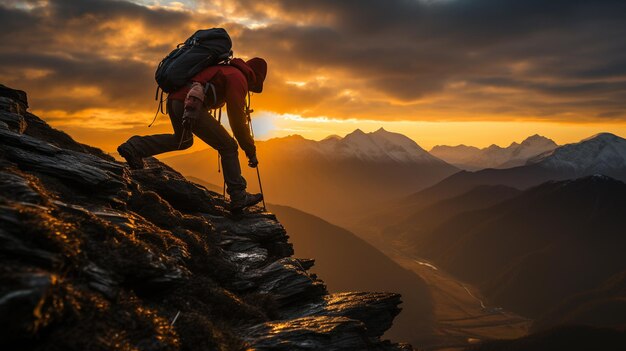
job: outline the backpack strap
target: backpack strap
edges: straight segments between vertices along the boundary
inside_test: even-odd
[[[214,114],[213,115],[214,117],[217,116],[218,123],[221,125],[222,109],[222,107],[219,107],[219,110],[214,110]],[[218,165],[218,173],[222,172],[221,171],[221,156],[218,151],[218,157],[217,161]],[[224,188],[223,192],[225,197],[225,182],[224,184]]]
[[[251,125],[251,113],[255,111],[252,109],[251,108],[251,95],[250,91],[248,91],[247,96],[247,100],[245,106],[245,112],[247,120],[249,125]],[[252,129],[250,127],[251,133],[251,135],[254,139],[254,133]]]
[[[205,105],[206,107],[216,104],[217,100],[216,90],[214,84],[210,83],[212,82],[207,82],[204,87]],[[206,103],[206,97],[209,93],[210,90],[211,94],[212,98],[210,105]]]
[[[164,92],[158,85],[156,91],[155,96],[155,100],[159,101],[155,115],[152,121],[147,127],[151,127],[155,122],[159,113],[159,112],[163,114],[165,113],[163,109],[163,103],[164,101],[163,96]],[[159,97],[159,89],[160,91],[160,100]]]

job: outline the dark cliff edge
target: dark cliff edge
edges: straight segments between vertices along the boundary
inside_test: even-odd
[[[50,127],[38,117],[27,112],[28,102],[24,92],[0,86],[0,342],[5,350],[313,350],[412,350],[410,345],[380,340],[399,312],[400,294],[353,292],[329,294],[323,282],[308,271],[313,265],[313,260],[295,258],[285,230],[272,214],[257,208],[238,218],[230,217],[219,195],[187,180],[177,172],[154,159],[149,159],[149,169],[132,171],[98,149],[75,142],[71,137]]]

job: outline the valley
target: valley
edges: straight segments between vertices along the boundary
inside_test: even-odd
[[[482,340],[519,338],[527,334],[533,321],[489,304],[479,290],[445,272],[431,263],[392,247],[380,251],[364,242],[355,235],[320,219],[292,208],[271,205],[270,209],[276,214],[290,234],[297,255],[316,257],[316,264],[311,270],[325,277],[330,291],[344,291],[358,289],[392,289],[402,293],[403,309],[394,326],[388,333],[389,337],[409,339],[423,350],[442,351],[456,351]]]
[[[467,283],[464,283],[430,263],[396,252],[387,252],[387,255],[404,268],[416,274],[426,282],[433,301],[434,329],[434,338],[431,343],[423,346],[426,350],[453,351],[465,349],[469,344],[473,344],[483,340],[500,339],[515,339],[528,334],[532,321],[496,306],[491,306],[479,290]]]

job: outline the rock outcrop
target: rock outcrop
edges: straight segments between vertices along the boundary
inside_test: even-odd
[[[380,340],[400,310],[399,294],[351,292],[328,295],[324,282],[308,272],[314,260],[295,258],[285,230],[272,214],[255,207],[243,216],[233,217],[224,209],[226,204],[221,196],[187,180],[174,170],[153,159],[148,160],[149,169],[132,171],[98,149],[78,143],[27,111],[26,93],[0,86],[0,291],[0,340],[3,345],[17,345],[15,349],[54,350],[347,350],[411,350],[409,345]]]

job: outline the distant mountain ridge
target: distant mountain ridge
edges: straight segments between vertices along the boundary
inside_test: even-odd
[[[463,193],[479,185],[503,185],[523,189],[538,185],[547,181],[571,179],[598,174],[606,175],[626,182],[626,139],[610,133],[601,133],[585,139],[579,142],[561,146],[552,151],[547,152],[530,159],[525,165],[506,169],[486,169],[474,172],[462,171],[452,175],[433,186],[423,190],[408,197],[405,202],[415,203],[452,197]]]
[[[626,170],[626,140],[616,135],[609,133],[600,133],[576,143],[565,145],[554,150],[543,153],[530,159],[527,164],[539,164],[547,168],[564,170],[574,172],[581,175],[598,173],[607,174],[620,173]]]
[[[292,149],[283,152],[299,154],[306,153],[336,160],[356,159],[364,161],[383,162],[418,163],[427,163],[446,164],[442,160],[432,155],[421,147],[413,140],[403,134],[391,132],[381,128],[373,132],[365,133],[359,128],[343,137],[332,135],[319,141],[308,140],[299,135],[293,135],[282,138],[276,138],[261,142],[257,142],[261,145],[281,144],[287,142]]]
[[[381,203],[418,191],[434,184],[448,176],[459,171],[459,169],[431,155],[411,139],[401,134],[387,131],[382,128],[374,132],[366,133],[358,129],[344,137],[331,136],[320,141],[309,140],[297,135],[256,142],[265,195],[269,202],[291,206],[339,224],[344,217],[377,206]],[[223,184],[222,175],[217,172],[217,152],[213,150],[204,150],[198,152],[161,158],[164,162],[180,170],[187,175],[199,178],[214,184]],[[243,175],[248,181],[250,191],[258,191],[256,170],[243,166]]]
[[[513,142],[507,147],[503,147],[493,144],[491,146],[481,149],[472,146],[460,145],[455,146],[437,145],[430,150],[431,154],[452,164],[460,168],[468,170],[477,170],[487,168],[509,168],[524,165],[528,159],[548,151],[554,150],[558,145],[551,139],[536,134],[527,138],[520,143]]]

